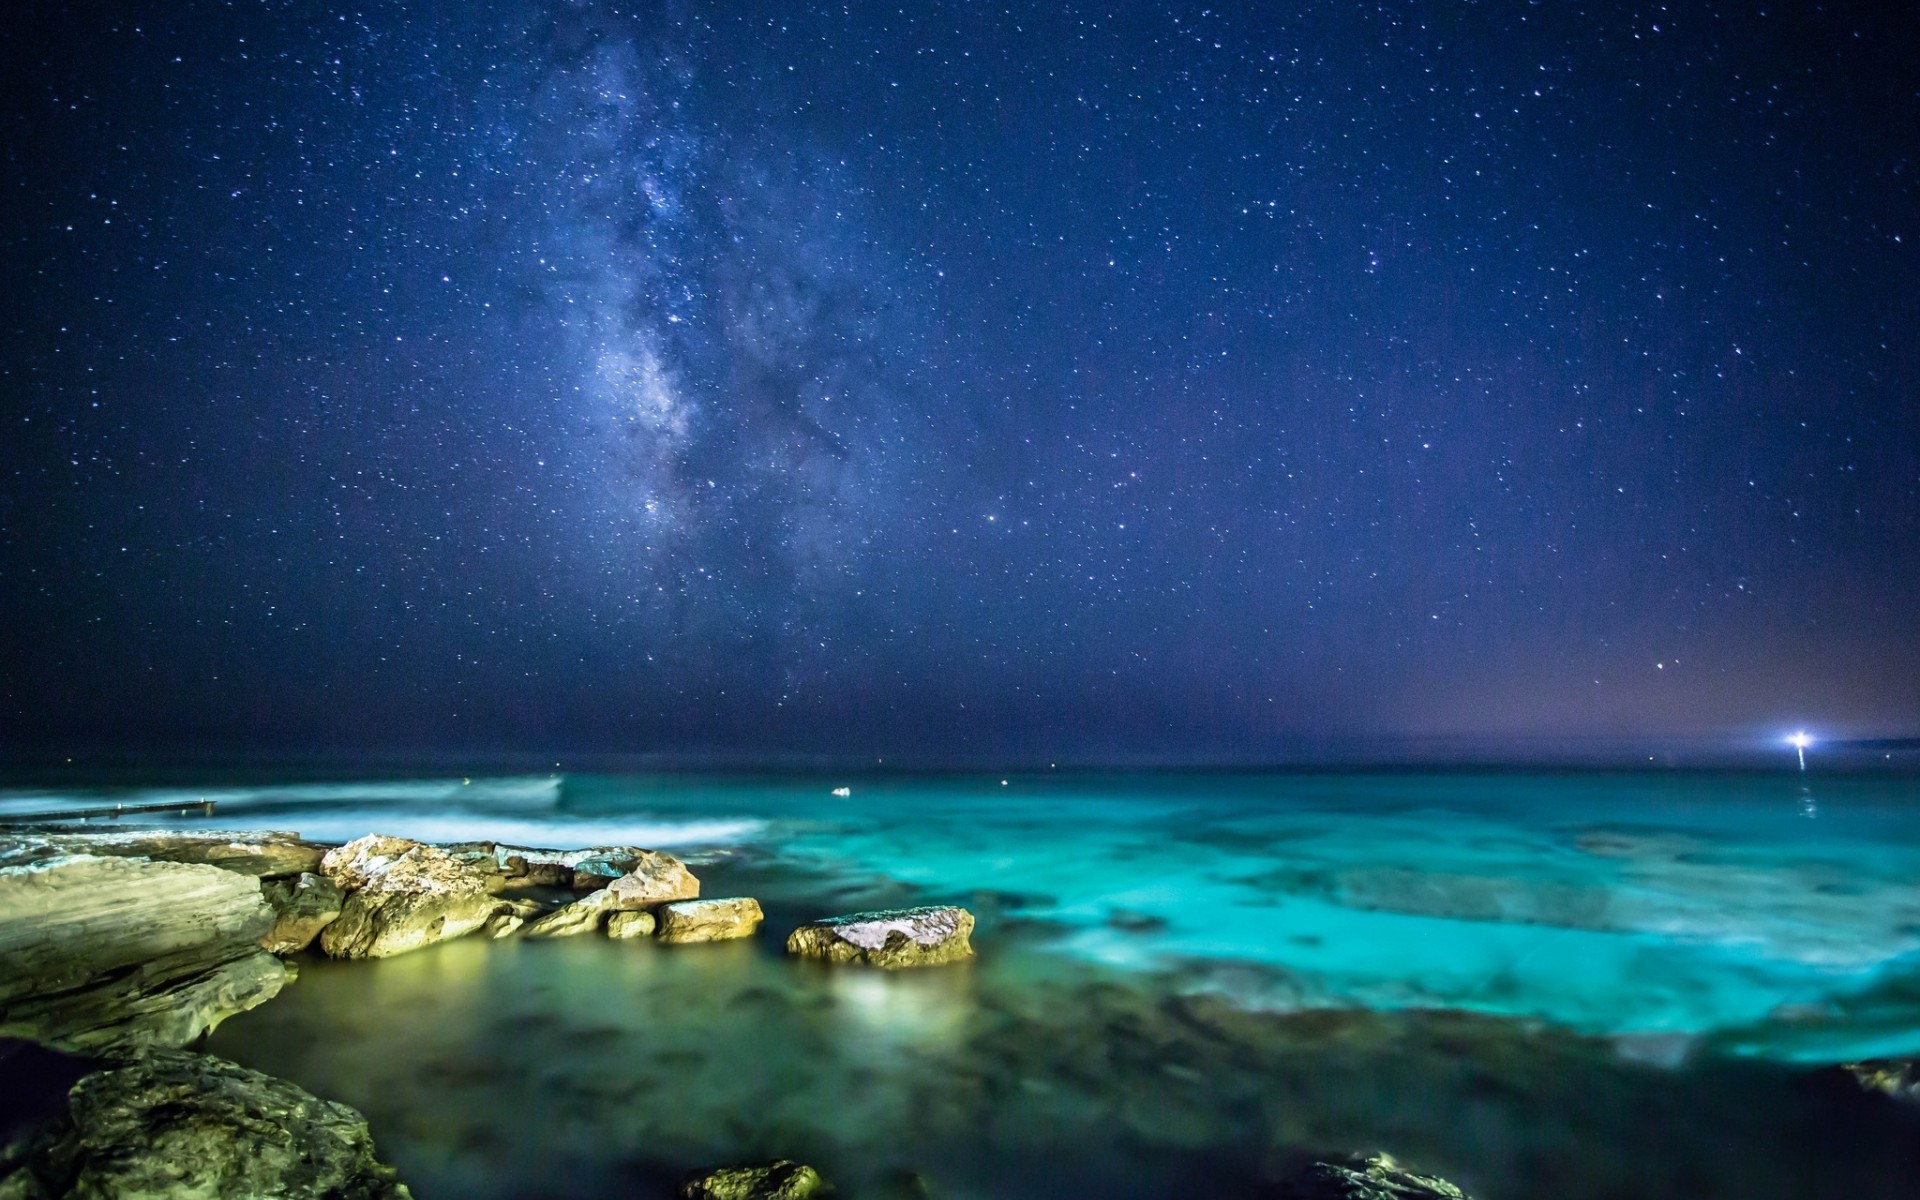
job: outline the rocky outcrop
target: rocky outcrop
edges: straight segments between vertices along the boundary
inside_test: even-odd
[[[296,833],[262,831],[212,832],[137,831],[102,833],[81,833],[53,830],[13,834],[0,849],[0,867],[35,864],[72,856],[142,858],[154,861],[211,865],[242,874],[265,878],[285,877],[315,871],[328,847],[301,839]]]
[[[1844,1064],[1841,1068],[1863,1091],[1882,1095],[1911,1104],[1920,1104],[1920,1061],[1908,1059],[1876,1059]]]
[[[288,977],[284,966],[259,946],[276,922],[255,878],[215,866],[114,857],[75,856],[0,868],[0,1033],[79,1050],[185,1045],[226,1019],[275,995]]]
[[[973,956],[970,940],[975,918],[964,909],[954,906],[934,906],[854,914],[813,922],[794,931],[786,942],[788,953],[838,963],[857,963],[890,969],[945,964]]]
[[[307,872],[286,880],[262,880],[262,892],[277,917],[274,927],[262,941],[263,948],[278,955],[294,954],[306,949],[324,928],[340,916],[345,894],[336,884],[322,876]]]
[[[599,931],[614,910],[613,896],[602,889],[528,922],[521,931],[523,936],[537,938],[567,937]]]
[[[668,943],[695,943],[750,937],[765,919],[760,906],[753,898],[716,898],[668,903],[655,910],[658,940]]]
[[[616,906],[623,910],[639,910],[661,904],[698,898],[700,890],[699,882],[678,857],[658,851],[639,851],[629,858],[610,860],[609,865],[625,866],[626,870],[603,885],[616,895]],[[597,878],[590,869],[595,865],[591,860],[576,866],[574,887],[576,891],[584,890],[582,881]]]
[[[485,876],[445,850],[403,838],[369,835],[328,852],[321,861],[321,873],[346,893],[340,916],[322,931],[319,943],[329,956],[348,959],[387,957],[474,932],[507,907],[490,893]]]
[[[201,1200],[247,1200],[254,1197],[326,1197],[330,1200],[405,1200],[410,1195],[392,1168],[379,1162],[364,1118],[347,1106],[321,1100],[290,1083],[209,1056],[175,1051],[154,1051],[84,1076],[69,1092],[67,1113],[37,1137],[0,1180],[0,1200],[191,1197]]]
[[[1412,1174],[1386,1154],[1377,1154],[1343,1161],[1314,1163],[1284,1184],[1280,1193],[1283,1200],[1469,1200],[1458,1187],[1442,1179]]]
[[[608,938],[619,940],[648,937],[656,931],[657,922],[653,913],[643,912],[615,912],[608,917],[605,929]]]
[[[815,1169],[806,1165],[782,1160],[761,1166],[722,1168],[695,1173],[683,1180],[679,1190],[681,1200],[806,1200],[828,1189],[826,1183]]]

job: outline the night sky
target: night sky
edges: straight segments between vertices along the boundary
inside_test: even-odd
[[[1736,745],[1803,725],[1829,736],[1892,736],[1920,727],[1920,17],[1813,4],[998,5],[978,3],[30,3],[0,16],[0,419],[0,743],[15,749],[366,748],[1279,762],[1337,745]]]

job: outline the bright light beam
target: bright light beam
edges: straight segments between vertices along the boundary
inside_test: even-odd
[[[1805,749],[1812,744],[1814,739],[1802,729],[1790,735],[1784,740],[1796,749],[1800,769],[1803,773],[1806,769]]]

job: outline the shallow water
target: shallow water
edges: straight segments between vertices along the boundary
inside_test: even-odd
[[[1672,775],[879,778],[592,777],[225,788],[212,825],[293,828],[328,839],[375,830],[445,839],[483,835],[552,846],[620,842],[673,846],[694,861],[710,895],[757,894],[769,917],[757,943],[673,948],[587,938],[550,943],[464,941],[377,964],[310,963],[287,993],[217,1031],[210,1048],[359,1106],[421,1197],[557,1194],[588,1186],[661,1196],[690,1165],[777,1155],[814,1160],[854,1196],[898,1193],[911,1170],[952,1196],[1254,1194],[1299,1154],[1381,1147],[1493,1197],[1920,1195],[1920,1126],[1908,1111],[1808,1079],[1802,1064],[1920,1050],[1920,791],[1911,779]],[[895,975],[821,969],[778,956],[784,932],[811,916],[915,900],[960,900],[980,914],[980,960],[965,967]],[[101,794],[58,793],[36,803],[98,803]]]

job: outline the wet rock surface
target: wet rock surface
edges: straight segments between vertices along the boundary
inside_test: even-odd
[[[678,1194],[683,1200],[805,1200],[826,1190],[826,1183],[815,1169],[807,1165],[781,1160],[766,1165],[713,1169],[692,1174],[681,1183]]]
[[[890,969],[945,964],[973,956],[970,939],[975,919],[964,909],[952,906],[931,906],[853,914],[812,922],[792,932],[786,944],[790,954],[839,963],[858,963]]]
[[[398,954],[477,931],[505,907],[489,891],[486,875],[446,850],[403,838],[369,835],[328,852],[321,861],[321,873],[346,893],[340,915],[319,935],[323,951],[336,958],[377,958]]]
[[[208,865],[261,878],[285,877],[315,871],[328,846],[303,840],[295,833],[264,831],[141,831],[86,833],[52,829],[14,832],[0,842],[0,867],[31,864],[69,856],[137,858],[155,861]]]
[[[647,912],[615,912],[608,917],[605,932],[609,938],[620,940],[649,937],[655,932],[658,923],[654,914]]]
[[[67,1112],[0,1162],[0,1200],[191,1197],[201,1200],[248,1200],[255,1197],[326,1197],[332,1200],[405,1200],[410,1194],[393,1169],[379,1161],[364,1118],[346,1105],[320,1100],[295,1085],[211,1056],[178,1051],[152,1051],[85,1075],[68,1092]]]
[[[1445,1180],[1415,1174],[1405,1169],[1389,1155],[1377,1154],[1341,1161],[1326,1161],[1313,1163],[1282,1186],[1280,1193],[1282,1200],[1470,1200],[1461,1190]]]
[[[275,925],[262,942],[262,947],[275,954],[284,955],[297,953],[307,948],[325,927],[340,916],[345,897],[343,891],[327,878],[311,873],[303,873],[290,879],[262,880],[262,893],[277,915]]]
[[[602,890],[589,894],[530,921],[521,929],[522,936],[534,938],[566,937],[599,931],[605,924],[609,915],[614,911],[613,899],[609,892]]]
[[[259,1004],[277,993],[287,978],[286,969],[259,945],[277,921],[255,878],[210,865],[116,857],[72,856],[0,868],[0,1035],[24,1037],[75,1050],[184,1045],[204,1034],[228,1016]]]
[[[756,931],[765,917],[757,900],[750,898],[713,898],[715,899],[681,901],[663,905],[656,910],[658,941],[675,944],[717,941],[749,937]]]

